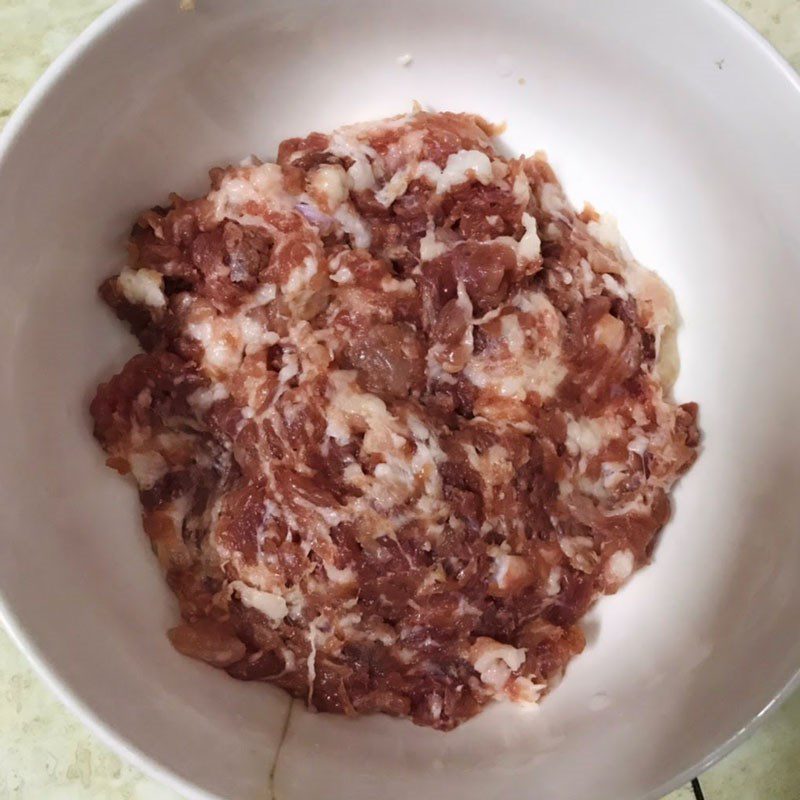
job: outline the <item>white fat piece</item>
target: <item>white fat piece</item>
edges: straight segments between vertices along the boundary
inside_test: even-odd
[[[206,388],[197,389],[187,398],[190,405],[195,411],[201,414],[209,410],[209,408],[217,402],[227,399],[230,395],[227,389],[222,383],[214,382],[210,387]]]
[[[615,551],[606,564],[604,570],[604,574],[611,585],[618,586],[628,579],[633,572],[635,564],[634,554],[630,549]]]
[[[294,266],[290,271],[285,281],[281,287],[284,294],[294,294],[306,289],[308,285],[317,273],[319,267],[317,259],[313,256],[307,255],[299,266]]]
[[[288,613],[288,607],[284,598],[280,595],[270,592],[266,592],[248,585],[242,581],[236,580],[229,584],[231,592],[236,594],[244,605],[261,613],[274,624],[280,623]]]
[[[430,261],[447,252],[448,246],[441,242],[437,241],[434,223],[429,221],[425,235],[420,241],[420,261],[425,262]]]
[[[347,170],[349,188],[355,191],[361,191],[374,188],[377,183],[371,162],[378,161],[378,154],[372,147],[359,139],[356,126],[350,126],[338,130],[332,135],[327,150],[332,154],[340,158],[347,158],[353,162]]]
[[[616,417],[608,416],[596,418],[582,417],[577,419],[570,416],[567,423],[567,437],[566,444],[568,452],[574,456],[580,455],[589,456],[596,455],[604,447],[623,432],[621,423]]]
[[[498,642],[488,637],[479,637],[470,650],[471,661],[482,682],[497,692],[501,691],[505,686],[512,673],[520,669],[525,660],[526,652],[524,648],[518,648]]]
[[[514,303],[522,313],[540,318],[548,333],[546,337],[538,335],[536,349],[525,348],[528,326],[523,330],[518,314],[506,315],[501,318],[502,331],[508,354],[504,356],[474,356],[463,372],[475,386],[501,397],[523,401],[529,392],[536,392],[543,400],[553,396],[567,371],[561,357],[558,333],[560,323],[557,312],[547,298],[537,291],[516,296]]]
[[[371,243],[371,231],[360,215],[355,210],[348,201],[339,206],[335,212],[334,217],[341,227],[351,238],[354,246],[358,248],[368,249]]]
[[[163,275],[153,270],[147,269],[132,270],[125,268],[117,278],[117,286],[127,301],[134,305],[142,305],[154,308],[163,308],[166,304],[166,297],[163,290],[164,282]]]
[[[344,169],[338,165],[322,164],[314,170],[309,179],[311,193],[324,201],[325,211],[334,212],[348,197],[349,193],[347,176]]]
[[[454,186],[468,182],[471,178],[487,186],[494,178],[491,161],[485,152],[477,150],[461,150],[456,153],[450,155],[436,182],[436,191],[440,194],[446,193]]]
[[[247,224],[257,224],[264,225],[264,221],[247,213],[244,208],[251,202],[261,209],[276,211],[289,211],[294,209],[298,199],[286,191],[283,184],[283,174],[280,166],[274,163],[266,163],[257,166],[240,168],[226,175],[217,190],[209,194],[208,198],[213,205],[216,220],[229,219],[237,220]]]
[[[376,193],[375,198],[384,208],[388,208],[395,200],[406,192],[409,184],[411,175],[408,170],[404,168],[399,170],[393,174],[390,180]]]
[[[131,472],[140,489],[145,490],[151,489],[167,472],[169,468],[167,463],[160,453],[154,450],[134,452],[127,456]]]
[[[524,170],[520,169],[515,176],[512,186],[512,192],[517,204],[527,208],[531,195],[530,184]]]
[[[216,324],[214,320],[206,319],[201,321],[189,323],[186,327],[187,334],[202,344],[204,350],[203,359],[203,366],[212,373],[229,373],[237,369],[241,362],[241,347],[226,334],[224,320]]]
[[[541,253],[541,241],[537,229],[537,223],[535,218],[526,212],[523,212],[522,221],[525,231],[517,246],[517,254],[518,258],[524,261],[532,261],[538,258]]]

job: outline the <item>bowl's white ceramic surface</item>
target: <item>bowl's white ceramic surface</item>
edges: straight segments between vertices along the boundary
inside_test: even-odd
[[[390,0],[200,0],[195,14],[178,13],[176,0],[142,0],[118,4],[57,63],[8,127],[0,162],[0,356],[2,363],[0,486],[0,584],[4,617],[17,640],[70,705],[126,756],[194,798],[309,800],[387,798],[630,800],[657,797],[726,748],[796,679],[800,658],[800,408],[798,282],[800,278],[800,92],[790,69],[733,15],[711,0]],[[705,451],[676,494],[677,511],[650,566],[592,613],[590,647],[572,664],[561,687],[534,713],[499,705],[447,736],[381,716],[353,721],[293,709],[284,739],[289,700],[271,686],[242,684],[173,652],[164,634],[177,612],[140,531],[134,490],[105,467],[88,429],[87,403],[97,381],[121,366],[134,344],[95,296],[95,285],[120,262],[125,233],[136,212],[174,190],[200,192],[207,167],[255,153],[270,155],[282,137],[406,110],[414,98],[436,109],[470,110],[509,124],[505,142],[511,150],[547,149],[572,198],[615,213],[637,257],[660,272],[675,289],[684,319],[678,399],[700,401]],[[396,62],[404,52],[414,56],[410,67]]]

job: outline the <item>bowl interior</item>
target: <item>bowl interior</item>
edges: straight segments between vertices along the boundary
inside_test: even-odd
[[[178,13],[176,1],[123,2],[29,105],[0,162],[0,242],[4,260],[0,323],[4,446],[0,463],[0,587],[8,620],[29,651],[109,739],[193,796],[254,800],[274,794],[282,799],[435,796],[618,800],[656,796],[754,718],[792,678],[800,663],[797,621],[800,610],[800,436],[799,321],[794,290],[799,274],[800,95],[771,53],[714,3],[569,0],[397,2],[200,0],[194,14]],[[405,111],[414,100],[434,109],[469,110],[508,124],[503,146],[515,153],[546,149],[571,198],[614,213],[637,258],[661,273],[676,292],[684,323],[680,339],[683,367],[675,395],[700,402],[705,452],[675,495],[676,511],[649,566],[616,596],[602,600],[587,622],[590,646],[571,666],[560,688],[533,713],[499,705],[447,736],[380,716],[353,721],[309,713],[269,686],[239,683],[173,652],[164,634],[178,614],[140,531],[135,490],[107,469],[91,437],[87,405],[95,386],[134,352],[134,344],[97,298],[94,287],[122,261],[125,235],[137,212],[172,192],[204,192],[206,169],[255,153],[269,158],[283,137]]]

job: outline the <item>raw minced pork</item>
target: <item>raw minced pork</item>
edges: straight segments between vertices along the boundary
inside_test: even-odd
[[[697,456],[696,405],[675,405],[669,394],[676,370],[674,298],[661,281],[634,260],[612,222],[589,207],[576,214],[543,155],[506,160],[493,150],[491,125],[473,115],[418,113],[282,142],[276,164],[250,159],[245,165],[211,170],[211,193],[195,201],[177,197],[142,214],[131,232],[129,265],[102,285],[101,296],[131,328],[145,349],[99,389],[90,409],[109,464],[138,483],[146,531],[180,605],[181,623],[168,633],[175,648],[242,679],[269,681],[320,710],[352,714],[381,711],[441,729],[452,728],[498,697],[535,704],[585,644],[578,622],[599,594],[613,593],[651,554],[656,534],[670,516],[669,490]]]

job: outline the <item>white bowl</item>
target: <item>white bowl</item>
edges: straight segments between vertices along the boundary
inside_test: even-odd
[[[658,797],[725,752],[797,682],[800,663],[800,410],[798,282],[800,278],[800,87],[792,71],[734,15],[712,0],[437,0],[268,0],[199,0],[195,13],[179,13],[177,0],[137,0],[117,4],[50,69],[4,132],[0,165],[0,251],[3,257],[0,327],[3,439],[0,461],[0,582],[3,616],[17,641],[71,708],[129,760],[194,798],[264,799],[271,791],[282,800],[400,798],[627,800]],[[473,111],[509,123],[505,143],[512,150],[546,149],[574,201],[588,200],[617,216],[634,252],[674,287],[684,319],[678,399],[700,401],[705,451],[676,494],[676,512],[650,566],[592,613],[590,647],[572,664],[562,685],[532,714],[500,704],[449,735],[379,716],[352,721],[308,712],[290,700],[271,686],[241,683],[175,653],[164,634],[178,614],[140,529],[135,491],[106,468],[91,435],[86,405],[99,379],[112,374],[135,347],[97,298],[94,287],[120,263],[125,234],[137,211],[164,198],[168,191],[200,192],[206,168],[254,153],[270,155],[282,137],[406,110],[415,99],[432,108]]]

